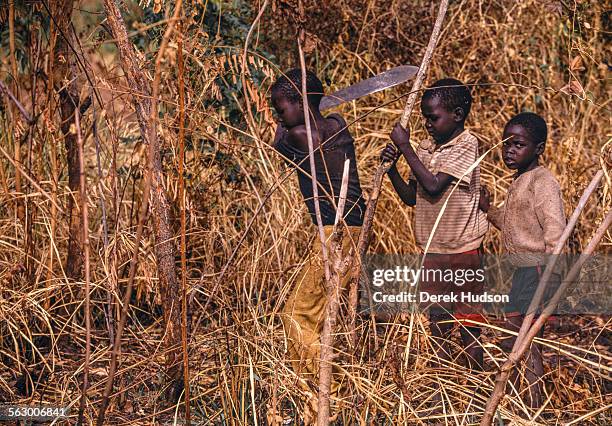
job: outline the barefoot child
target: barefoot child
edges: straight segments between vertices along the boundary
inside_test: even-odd
[[[348,190],[344,213],[344,220],[349,230],[344,234],[343,249],[346,254],[351,246],[357,242],[365,208],[356,164],[354,142],[342,117],[336,113],[324,117],[319,110],[319,104],[323,94],[322,82],[312,73],[308,72],[306,81],[315,158],[315,164],[322,224],[327,238],[331,235],[341,186],[345,159],[350,159]],[[324,268],[321,259],[321,245],[318,235],[314,241],[314,246],[302,269],[299,273],[284,308],[282,317],[288,342],[288,351],[294,371],[304,378],[312,380],[317,376],[321,334],[326,304],[326,297]],[[300,69],[293,69],[282,76],[272,85],[271,96],[272,104],[279,118],[273,147],[297,168],[299,187],[313,224],[317,225],[310,168],[308,144],[306,133],[301,91],[302,81]],[[341,279],[343,287],[348,284],[349,273]]]
[[[472,99],[468,88],[456,79],[444,79],[438,81],[424,92],[421,102],[421,111],[425,121],[425,127],[431,138],[421,142],[416,152],[411,148],[409,131],[397,124],[390,135],[395,147],[389,143],[382,153],[382,158],[394,162],[388,173],[394,188],[404,203],[410,206],[416,206],[414,227],[417,246],[424,251],[439,213],[448,199],[444,212],[432,238],[424,263],[425,270],[478,270],[481,266],[481,244],[488,227],[485,215],[478,209],[480,193],[480,166],[470,169],[478,157],[478,141],[463,125],[470,111]],[[461,335],[467,357],[468,365],[476,369],[482,369],[483,351],[479,343],[480,328],[469,324],[469,320],[484,321],[477,307],[460,301],[434,304],[429,309],[432,336],[436,337],[436,351],[439,359],[449,361],[451,357],[447,341],[452,330],[453,319],[468,320],[461,324]],[[446,294],[455,291],[469,291],[474,282],[460,287],[453,283],[420,279],[419,292]],[[399,174],[395,163],[400,152],[412,168],[408,184]],[[451,195],[452,186],[458,181],[458,186]]]
[[[547,262],[546,254],[551,254],[563,232],[566,223],[560,187],[558,182],[549,170],[539,164],[539,157],[543,153],[547,136],[547,127],[545,121],[535,113],[520,113],[509,120],[504,129],[502,155],[505,165],[516,172],[508,191],[504,205],[500,207],[490,206],[488,192],[483,189],[481,207],[486,213],[490,222],[501,230],[503,247],[515,267],[510,294],[510,303],[505,307],[507,320],[506,328],[515,332],[519,330]],[[532,344],[526,357],[527,366],[525,375],[530,387],[526,399],[527,404],[533,408],[538,408],[542,402],[541,377],[543,373],[542,355],[538,347]],[[555,274],[548,285],[545,299],[549,298],[558,284],[559,277]],[[503,341],[502,346],[509,353],[517,337],[513,335]],[[518,390],[518,371],[514,370],[511,380]]]

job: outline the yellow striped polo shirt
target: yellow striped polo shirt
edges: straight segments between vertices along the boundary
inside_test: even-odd
[[[427,193],[417,180],[415,223],[415,234],[417,245],[424,251],[440,212],[444,209],[428,249],[428,253],[460,253],[479,248],[488,229],[486,214],[478,209],[480,194],[480,166],[471,169],[478,159],[478,139],[466,130],[452,140],[442,145],[437,145],[431,140],[422,141],[416,151],[419,158],[428,170],[434,174],[441,172],[451,175],[456,179],[440,194],[433,196]],[[410,179],[416,180],[415,175],[411,172]],[[453,190],[458,180],[460,184]],[[444,208],[447,198],[449,203]]]

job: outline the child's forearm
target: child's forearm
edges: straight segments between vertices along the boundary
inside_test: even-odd
[[[501,230],[503,227],[503,220],[505,205],[501,207],[497,207],[493,205],[490,205],[487,211],[487,217],[488,221],[496,227],[496,228]]]
[[[409,206],[414,206],[416,203],[416,185],[411,181],[410,183],[406,183],[399,173],[394,164],[389,171],[388,175],[394,188],[396,192],[404,203]]]
[[[431,195],[438,195],[445,190],[452,180],[452,176],[445,173],[439,173],[435,175],[428,170],[418,157],[412,148],[402,149],[402,154],[410,166],[413,173],[426,192]]]

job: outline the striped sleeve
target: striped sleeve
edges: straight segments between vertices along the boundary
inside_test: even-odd
[[[440,166],[439,171],[450,175],[460,181],[460,184],[470,185],[474,168],[471,167],[477,160],[478,147],[476,138],[470,135],[458,144],[452,147],[446,152],[442,163]]]

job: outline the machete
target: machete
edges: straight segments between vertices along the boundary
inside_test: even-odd
[[[347,102],[396,86],[407,81],[416,76],[419,68],[414,66],[406,65],[402,65],[390,69],[377,75],[359,82],[328,95],[324,96],[321,100],[319,109],[323,111]]]

